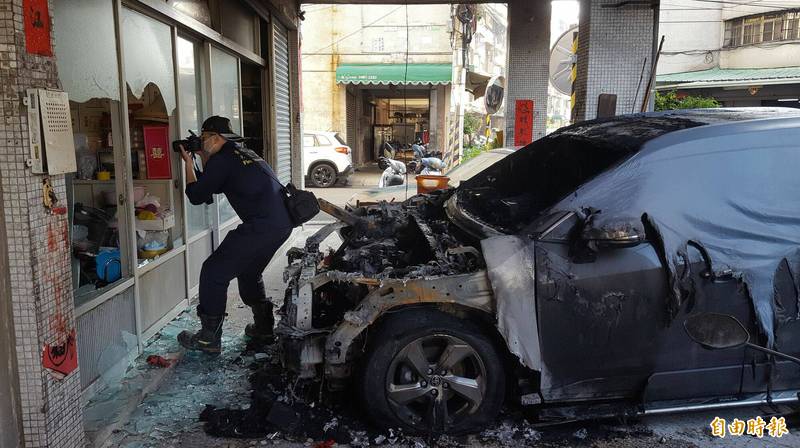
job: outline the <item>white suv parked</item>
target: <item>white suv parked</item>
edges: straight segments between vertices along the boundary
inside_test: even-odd
[[[306,173],[309,186],[325,188],[333,186],[338,181],[346,182],[347,178],[353,173],[351,148],[347,145],[338,133],[326,131],[305,131],[303,141],[304,171]]]

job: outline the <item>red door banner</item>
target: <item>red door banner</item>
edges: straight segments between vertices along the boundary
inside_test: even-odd
[[[145,151],[147,179],[172,179],[171,172],[170,150],[168,134],[168,126],[143,126],[143,136]]]
[[[46,369],[56,378],[60,380],[64,378],[74,371],[78,367],[76,343],[75,340],[75,330],[73,329],[61,344],[49,345],[44,345],[42,356],[42,366]]]
[[[533,100],[516,100],[515,107],[514,146],[524,146],[532,142],[533,130],[533,122],[534,104]]]
[[[24,16],[24,27],[26,42],[26,49],[28,53],[46,56],[52,56],[50,20],[47,0],[23,0]]]

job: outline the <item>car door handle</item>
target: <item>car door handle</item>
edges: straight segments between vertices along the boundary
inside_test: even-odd
[[[724,270],[716,271],[705,270],[699,274],[703,278],[711,280],[714,283],[727,283],[737,281],[737,277],[735,272],[730,269],[722,269]]]
[[[711,281],[714,283],[726,283],[736,281],[739,277],[736,272],[729,268],[720,269],[716,271],[712,268],[713,264],[710,255],[704,246],[691,240],[686,244],[697,249],[703,259],[705,265],[705,269],[699,273],[700,277]],[[686,263],[690,263],[687,259]]]

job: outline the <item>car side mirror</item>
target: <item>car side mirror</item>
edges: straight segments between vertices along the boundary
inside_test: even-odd
[[[684,327],[688,335],[691,339],[705,348],[713,350],[736,348],[746,345],[749,341],[750,335],[742,324],[734,317],[726,314],[710,313],[700,313],[688,317],[684,322]]]
[[[746,329],[734,316],[715,313],[700,313],[688,317],[684,322],[684,327],[690,339],[707,349],[714,350],[738,348],[744,346],[800,365],[800,358],[749,342],[750,335]]]
[[[645,238],[637,229],[630,225],[621,225],[619,226],[611,226],[600,228],[587,228],[582,234],[582,239],[593,245],[598,249],[611,248],[628,248],[637,246],[643,242]]]

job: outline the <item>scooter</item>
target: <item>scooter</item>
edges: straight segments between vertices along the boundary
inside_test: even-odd
[[[378,186],[380,188],[398,185],[402,185],[404,182],[407,170],[406,165],[399,161],[391,159],[387,157],[380,157],[378,160],[378,167],[384,170],[379,181]]]

